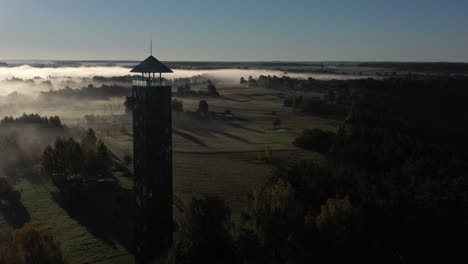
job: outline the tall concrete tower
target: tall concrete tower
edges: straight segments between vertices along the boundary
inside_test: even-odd
[[[135,254],[137,264],[144,264],[148,263],[160,254],[172,244],[173,225],[172,198],[173,193],[172,184],[172,147],[171,86],[167,85],[162,78],[162,73],[173,73],[170,69],[151,55],[130,72],[142,73],[141,79],[134,80],[132,89],[133,101],[133,133],[134,155],[134,187],[136,203]]]

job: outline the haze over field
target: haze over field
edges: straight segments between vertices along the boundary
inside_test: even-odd
[[[72,80],[79,82],[81,78],[90,78],[97,76],[109,77],[130,75],[130,69],[122,66],[101,66],[79,67],[37,67],[26,65],[21,66],[9,67],[0,68],[0,82],[10,80],[13,78],[17,78],[25,80],[31,79],[35,79],[35,84],[39,84],[43,81],[52,77],[51,81],[55,89],[65,88],[60,86],[63,81]],[[218,80],[230,85],[238,84],[241,77],[246,78],[250,76],[257,79],[260,75],[271,76],[276,76],[280,77],[286,75],[292,78],[296,78],[305,79],[311,77],[315,79],[324,80],[339,79],[343,80],[364,78],[362,76],[350,75],[325,74],[309,73],[290,73],[277,70],[235,69],[194,70],[175,69],[173,74],[168,74],[163,77],[170,79],[179,78],[185,78],[200,75],[209,78]],[[49,90],[51,86],[33,87],[34,84],[29,85],[22,83],[10,83],[3,85],[0,89],[0,96],[8,94],[15,91],[28,94],[40,91]]]

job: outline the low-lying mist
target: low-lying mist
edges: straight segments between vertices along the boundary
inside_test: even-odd
[[[53,89],[59,89],[68,86],[72,88],[77,88],[93,83],[87,79],[97,76],[109,77],[130,75],[130,68],[119,66],[103,66],[81,67],[34,67],[27,65],[13,67],[0,67],[0,97],[16,91],[25,94],[34,94],[43,91]],[[163,77],[170,79],[177,78],[185,78],[199,75],[232,85],[238,84],[241,77],[246,78],[250,76],[256,78],[261,75],[268,75],[280,77],[286,75],[292,78],[312,78],[324,80],[335,79],[353,79],[364,78],[361,76],[330,74],[306,73],[287,73],[282,71],[274,70],[238,69],[193,70],[179,69],[175,69],[173,74],[167,74]],[[28,82],[14,81],[17,79],[28,80]]]
[[[29,177],[35,174],[33,170],[33,166],[37,161],[45,146],[53,142],[57,136],[64,137],[71,135],[67,130],[61,129],[50,129],[31,124],[24,124],[22,125],[18,125],[8,126],[0,125],[0,177],[7,177],[13,180],[19,180],[24,177]]]

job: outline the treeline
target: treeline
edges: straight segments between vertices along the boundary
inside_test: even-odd
[[[466,98],[468,98],[468,78],[435,78],[431,80],[417,80],[406,78],[393,78],[395,79],[377,80],[370,79],[353,81],[352,96],[354,102],[367,105],[388,111],[394,115],[406,120],[411,129],[412,136],[422,138],[429,144],[435,144],[450,148],[459,154],[467,156],[465,146],[468,146],[468,139],[466,135],[468,132],[468,108],[466,108]]]
[[[355,102],[361,102],[377,106],[381,106],[392,111],[397,115],[406,116],[410,122],[419,127],[424,136],[432,138],[438,138],[438,143],[449,142],[453,146],[461,147],[460,140],[468,144],[468,139],[461,134],[467,132],[468,115],[464,100],[468,95],[468,90],[464,88],[468,86],[468,77],[441,77],[423,78],[407,76],[399,78],[346,80],[333,80],[327,81],[310,79],[295,79],[288,77],[262,76],[258,79],[250,78],[240,82],[250,83],[265,88],[283,90],[295,93],[287,95],[284,101],[285,107],[299,108],[308,96],[308,103],[311,107],[311,113],[315,112],[314,108],[319,109],[323,106],[327,107],[333,105],[346,108],[346,113]],[[302,95],[311,91],[321,93],[320,97]]]
[[[57,138],[54,144],[46,147],[40,158],[40,168],[42,173],[56,181],[62,181],[71,176],[81,178],[104,178],[111,175],[111,155],[104,143],[97,140],[95,133],[92,129],[89,129],[81,144],[72,138],[67,139]]]
[[[134,76],[128,75],[126,76],[113,76],[109,77],[99,76],[94,76],[92,79],[92,81],[102,83],[125,83],[129,85],[131,85],[133,79],[140,77],[135,75]]]
[[[39,98],[45,100],[57,98],[62,99],[108,99],[112,97],[118,97],[129,96],[131,93],[131,88],[122,86],[116,84],[112,85],[103,85],[99,87],[96,87],[91,84],[86,87],[83,87],[79,89],[73,89],[69,87],[57,90],[52,90],[41,92]]]
[[[172,81],[173,86],[180,87],[178,86],[183,86],[186,84],[190,84],[188,85],[195,86],[208,85],[211,81],[211,80],[201,75],[194,75],[196,76],[181,78],[174,78]]]
[[[182,86],[178,86],[177,91],[177,96],[182,96],[180,97],[187,96],[202,96],[219,97],[220,95],[215,85],[211,80],[207,80],[207,82],[206,91],[202,90],[197,91],[193,90],[192,89],[190,84],[186,83]]]
[[[24,114],[18,118],[8,117],[4,117],[0,122],[0,127],[8,127],[26,125],[35,125],[44,128],[64,129],[64,127],[59,117],[57,116],[47,117],[45,116],[43,117],[37,114]]]
[[[422,72],[439,73],[451,73],[464,74],[468,73],[468,63],[447,63],[443,62],[431,63],[425,63],[395,62],[368,62],[364,63],[361,63],[357,66],[361,67],[382,68],[388,68],[400,71]]]
[[[268,76],[261,75],[256,79],[251,76],[249,76],[246,80],[243,76],[240,80],[240,83],[248,85],[251,87],[260,87],[270,89],[284,90],[307,91],[312,91],[323,92],[330,88],[334,88],[341,87],[345,86],[347,82],[351,82],[351,80],[320,80],[310,77],[306,79],[292,78],[288,76],[283,76],[281,77],[268,75]]]

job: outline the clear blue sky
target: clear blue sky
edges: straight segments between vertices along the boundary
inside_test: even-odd
[[[148,55],[148,41],[152,33],[154,41],[154,55],[163,60],[225,60],[229,61],[280,60],[303,61],[338,60],[442,61],[468,61],[468,0],[288,0],[131,0],[0,0],[0,59],[141,59]]]

